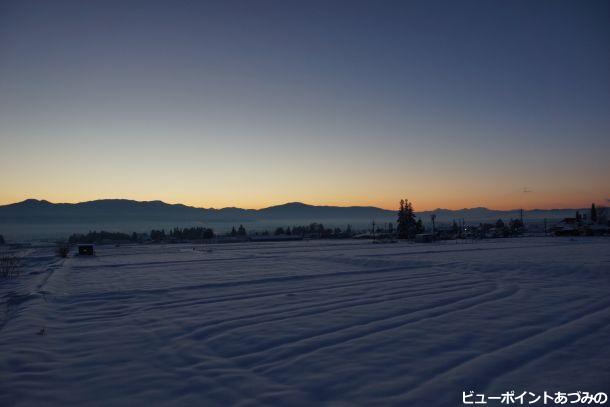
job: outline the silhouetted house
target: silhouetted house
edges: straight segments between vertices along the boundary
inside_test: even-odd
[[[561,225],[570,225],[574,226],[578,224],[578,222],[576,218],[568,217],[570,218],[565,218],[561,221],[558,223]]]
[[[550,228],[553,235],[560,236],[575,236],[579,234],[578,227],[578,222],[576,218],[565,218],[554,226]]]
[[[92,244],[80,244],[76,247],[78,247],[78,254],[81,255],[93,255],[95,254],[94,245]]]

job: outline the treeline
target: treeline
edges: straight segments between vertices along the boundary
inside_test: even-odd
[[[115,242],[136,242],[149,241],[158,242],[170,240],[197,240],[213,238],[215,236],[213,229],[202,227],[180,228],[176,227],[167,232],[163,229],[159,230],[152,229],[149,233],[138,233],[134,232],[130,234],[118,232],[99,231],[90,231],[86,234],[72,234],[68,239],[69,244],[90,243]]]
[[[471,234],[475,237],[483,238],[488,237],[511,237],[521,235],[524,231],[524,223],[519,219],[510,219],[507,224],[501,219],[500,219],[494,224],[486,223],[482,223],[477,227],[471,227]]]
[[[314,222],[307,225],[288,227],[279,227],[274,230],[274,235],[278,236],[282,235],[293,236],[311,237],[324,238],[342,238],[351,237],[353,234],[351,225],[347,225],[345,231],[338,227],[332,228],[326,228],[323,224]],[[263,234],[270,234],[267,232],[263,232]]]
[[[165,229],[157,230],[151,230],[150,235],[150,239],[154,241],[160,241],[169,239],[172,240],[197,240],[213,238],[215,235],[213,229],[209,228],[202,227],[180,228],[177,227],[172,229],[166,234]]]
[[[351,237],[353,234],[351,225],[347,225],[346,229],[344,230],[338,227],[332,228],[326,228],[323,224],[314,222],[307,225],[281,226],[270,232],[269,230],[257,231],[250,233],[241,224],[238,228],[232,227],[232,230],[226,235],[234,237],[261,236],[296,236],[318,238],[328,238]]]
[[[73,234],[68,238],[68,242],[72,244],[81,243],[98,243],[104,241],[137,241],[137,236],[135,233],[131,235],[129,234],[119,232],[97,231],[90,231],[86,234]]]
[[[247,234],[246,230],[243,225],[240,225],[237,231],[235,227],[232,227],[232,229],[230,233],[228,234],[231,236],[247,236]]]

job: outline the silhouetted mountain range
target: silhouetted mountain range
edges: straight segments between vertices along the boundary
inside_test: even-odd
[[[318,206],[295,202],[259,209],[245,209],[230,207],[221,209],[192,207],[181,204],[168,204],[161,201],[138,201],[122,199],[107,199],[75,203],[52,203],[45,200],[30,199],[17,203],[0,206],[0,223],[33,223],[90,222],[157,221],[170,222],[174,221],[217,222],[245,222],[265,221],[316,222],[348,220],[361,221],[365,223],[375,220],[379,222],[395,221],[396,211],[369,206]],[[431,214],[436,214],[438,222],[449,222],[455,219],[464,219],[471,222],[494,221],[500,218],[507,219],[520,217],[519,210],[502,211],[480,207],[458,210],[440,209],[416,213],[426,222]],[[524,217],[528,219],[557,219],[574,215],[575,209],[537,209],[524,211]],[[578,209],[585,214],[588,209]]]

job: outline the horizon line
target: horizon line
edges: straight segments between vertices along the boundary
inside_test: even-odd
[[[102,198],[80,201],[75,201],[53,202],[46,199],[31,198],[27,198],[20,201],[5,203],[0,203],[0,207],[23,203],[28,201],[45,202],[55,205],[64,204],[74,205],[78,204],[101,201],[126,201],[142,203],[146,203],[159,202],[168,205],[181,205],[187,207],[198,209],[216,210],[231,209],[254,210],[259,210],[292,204],[298,204],[315,207],[359,208],[372,208],[390,211],[398,211],[397,207],[391,209],[373,205],[343,205],[321,204],[311,204],[300,201],[292,201],[255,208],[245,208],[237,206],[226,206],[217,208],[213,207],[197,206],[180,202],[170,202],[159,199],[147,200],[140,200],[128,198]],[[441,210],[454,211],[478,209],[484,209],[492,211],[510,212],[523,210],[526,211],[542,211],[565,210],[577,210],[588,209],[590,206],[574,207],[575,206],[559,208],[561,207],[543,208],[539,207],[529,208],[496,209],[480,205],[478,206],[455,208],[446,208],[439,207],[432,209],[415,210],[414,213],[428,212],[432,212]],[[591,203],[603,208],[605,205],[600,205],[594,202]]]

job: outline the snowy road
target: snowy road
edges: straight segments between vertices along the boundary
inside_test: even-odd
[[[485,241],[473,244],[374,244],[358,241],[316,241],[197,246],[187,245],[99,247],[97,257],[57,260],[48,249],[36,249],[26,258],[26,272],[18,279],[0,281],[0,406],[13,405],[341,405],[462,406],[462,391],[497,394],[507,391],[610,391],[610,238],[522,238]]]

